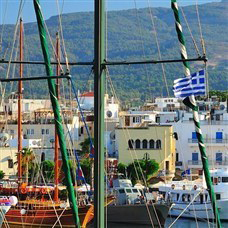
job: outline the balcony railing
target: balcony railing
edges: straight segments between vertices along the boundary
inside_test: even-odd
[[[208,163],[209,161],[209,165],[220,166],[228,166],[228,161],[219,161],[209,160]],[[200,165],[202,165],[202,161],[200,160],[195,160],[197,161],[192,160],[188,160],[188,165],[197,165],[195,166]]]
[[[204,142],[207,143],[214,143],[223,144],[228,143],[228,139],[218,139],[212,138],[214,139],[204,139]],[[188,143],[198,143],[198,139],[194,139],[190,138],[188,139]]]

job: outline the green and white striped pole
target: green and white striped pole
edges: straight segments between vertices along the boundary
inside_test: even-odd
[[[77,203],[77,199],[75,193],[70,170],[69,160],[68,156],[67,151],[63,127],[62,122],[61,112],[58,100],[56,94],[56,89],[55,85],[54,80],[49,78],[47,81],[48,81],[48,85],[53,111],[55,119],[55,124],[57,131],[62,158],[64,172],[66,179],[67,184],[67,188],[70,204],[73,214],[73,218],[75,222],[75,227],[81,228],[80,227],[80,223]],[[39,0],[33,0],[35,12],[36,14],[39,33],[42,51],[45,63],[46,70],[47,76],[52,76],[53,74],[52,68],[51,65],[50,57],[46,35],[46,31],[42,14]]]
[[[195,126],[196,135],[197,135],[199,149],[201,154],[201,158],[203,166],[204,173],[207,186],[208,193],[209,193],[216,223],[218,228],[222,227],[221,225],[219,213],[218,209],[216,205],[216,199],[210,175],[208,159],[206,153],[206,149],[204,143],[202,132],[200,126],[200,124],[198,112],[198,107],[194,97],[192,94],[192,96],[185,98],[183,101],[184,104],[189,107],[193,110],[193,118]],[[180,42],[181,58],[184,59],[188,59],[187,54],[184,37],[183,35],[182,28],[179,15],[178,6],[176,0],[171,0],[171,6],[174,13],[177,33],[179,42]],[[190,70],[189,63],[187,62],[183,62],[184,66],[185,75],[188,76],[190,75]]]

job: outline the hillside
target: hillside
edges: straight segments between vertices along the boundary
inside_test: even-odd
[[[118,11],[112,11],[108,13],[107,34],[108,34],[107,51],[108,60],[133,60],[158,59],[158,54],[151,20],[151,16],[148,8],[138,9],[137,14],[135,9]],[[209,85],[210,89],[221,90],[227,90],[227,72],[226,65],[228,58],[228,51],[227,44],[228,38],[227,1],[223,1],[219,3],[211,3],[199,5],[199,11],[202,29],[206,45],[208,64]],[[120,99],[127,100],[134,98],[146,99],[152,96],[167,95],[162,76],[161,65],[141,65],[139,66],[109,66],[109,73]],[[62,20],[65,43],[69,61],[93,61],[93,34],[94,16],[92,12],[86,12],[80,13],[63,14]],[[162,57],[162,59],[180,59],[179,48],[175,29],[173,13],[171,9],[165,8],[153,8],[152,11],[156,26]],[[36,23],[29,23],[24,25],[25,37],[25,55],[26,60],[42,60],[42,56]],[[87,86],[87,80],[94,78],[90,73],[92,67],[71,67],[71,73],[76,83],[78,89],[85,90]],[[188,6],[183,8],[193,34],[201,53],[200,37],[196,11],[194,6]],[[26,82],[24,85],[24,94],[28,97],[41,97],[46,94],[46,83],[38,82]],[[164,65],[168,82],[169,90],[172,96],[172,83],[174,79],[183,75],[183,68],[181,63],[174,63]],[[3,39],[3,50],[2,55],[12,44],[14,26],[8,24],[5,28]],[[189,58],[193,58],[197,57],[189,32],[182,17],[183,30],[186,38],[187,49]],[[58,24],[58,17],[54,16],[46,21],[51,36],[54,42]],[[45,73],[43,67],[39,66],[25,66],[26,75],[31,76],[43,75]],[[191,71],[194,72],[204,66],[201,62],[196,63],[191,63]],[[6,76],[6,65],[0,64],[1,77]],[[6,54],[6,59],[9,59],[9,50]],[[11,67],[11,74],[13,71],[13,67]],[[8,86],[11,91],[10,85]]]

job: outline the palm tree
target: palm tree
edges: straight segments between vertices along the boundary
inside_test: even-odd
[[[34,158],[35,160],[35,155],[32,149],[28,148],[23,148],[21,153],[22,155],[22,166],[23,174],[25,174],[26,178],[26,182],[28,185],[29,173],[29,166],[31,167],[33,164]],[[16,163],[18,163],[17,161]]]

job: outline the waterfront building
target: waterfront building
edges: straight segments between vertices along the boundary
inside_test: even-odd
[[[115,138],[113,135],[113,142],[115,145],[115,151],[118,158],[119,163],[127,164],[131,163],[135,160],[140,159],[145,159],[145,155],[149,156],[149,158],[154,160],[159,163],[160,169],[162,171],[166,171],[163,173],[172,175],[175,170],[175,142],[173,128],[171,125],[165,124],[167,125],[149,124],[145,124],[140,126],[118,126],[115,130]]]

